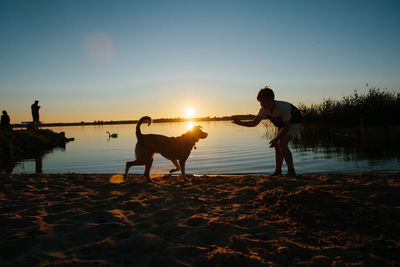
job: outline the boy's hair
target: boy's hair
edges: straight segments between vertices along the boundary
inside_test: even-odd
[[[270,99],[274,100],[274,93],[272,89],[267,86],[263,87],[265,88],[261,88],[257,96],[257,100],[259,101],[263,99]]]

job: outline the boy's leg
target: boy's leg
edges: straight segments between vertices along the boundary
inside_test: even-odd
[[[284,159],[287,165],[288,169],[288,176],[296,176],[294,168],[292,154],[288,146],[289,141],[292,139],[292,136],[288,135],[284,135],[279,142],[279,146]]]
[[[281,175],[282,171],[283,156],[278,145],[276,146],[275,147],[275,159],[276,163],[275,172],[271,175]]]
[[[280,176],[282,173],[283,155],[280,148],[278,144],[274,146],[275,150],[275,169],[274,173],[271,174],[271,176]],[[276,128],[276,135],[278,135],[280,130],[282,129]]]

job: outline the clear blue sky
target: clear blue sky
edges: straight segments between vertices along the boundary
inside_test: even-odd
[[[337,99],[352,93],[354,89],[365,91],[366,85],[399,91],[400,84],[400,1],[173,1],[63,1],[59,0],[15,1],[0,0],[0,109],[8,111],[13,123],[30,120],[30,106],[36,98],[40,101],[42,122],[135,119],[147,114],[154,118],[169,117],[184,117],[186,107],[194,107],[197,116],[215,116],[256,113],[259,107],[255,98],[259,88],[269,84],[274,89],[277,99],[306,104],[319,103],[325,98]]]

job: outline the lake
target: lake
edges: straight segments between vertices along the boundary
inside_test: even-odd
[[[133,160],[136,141],[135,130],[136,124],[121,125],[77,126],[50,128],[57,132],[64,131],[67,137],[74,137],[75,141],[68,143],[64,149],[58,148],[47,154],[41,159],[24,160],[15,166],[12,173],[34,173],[39,165],[44,173],[123,173],[126,161]],[[254,128],[240,127],[225,120],[215,122],[199,122],[194,125],[201,125],[204,131],[209,133],[208,138],[201,140],[197,143],[197,149],[193,149],[186,166],[187,174],[266,174],[274,172],[275,162],[275,156],[274,149],[267,146],[275,133],[275,129],[263,123]],[[362,141],[352,139],[338,140],[329,136],[322,137],[317,134],[311,137],[303,134],[290,144],[297,173],[344,172],[348,173],[363,172],[393,172],[400,171],[399,161],[400,157],[400,149],[390,144]],[[189,122],[177,123],[155,123],[148,127],[146,123],[141,126],[142,132],[176,136],[180,135],[188,130]],[[154,159],[152,174],[166,174],[172,166],[171,162],[158,155]],[[143,174],[145,168],[141,166],[135,166],[130,169],[130,173]],[[117,138],[108,138],[107,131],[118,134]],[[284,162],[283,171],[287,168]]]

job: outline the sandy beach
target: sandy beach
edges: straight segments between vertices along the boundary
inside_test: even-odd
[[[147,184],[141,175],[131,175],[125,183],[116,184],[110,183],[110,175],[76,174],[0,175],[0,266],[239,266],[400,266],[400,174],[327,174],[301,175],[295,179],[283,177],[271,177],[259,175],[235,175],[195,176],[191,183],[184,184],[179,176],[163,176],[155,178],[156,184]]]

